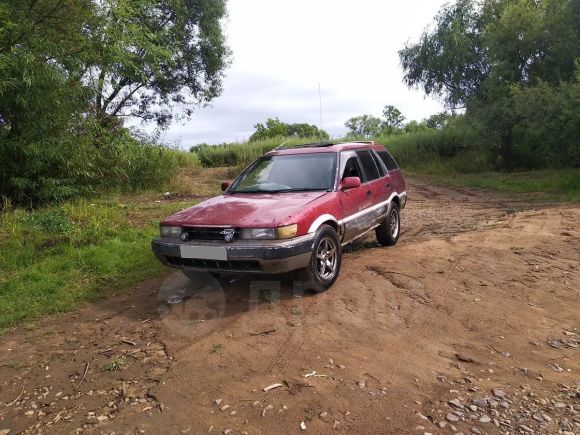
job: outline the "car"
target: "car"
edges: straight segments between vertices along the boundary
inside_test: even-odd
[[[407,200],[405,180],[395,160],[385,147],[373,142],[347,142],[343,143],[319,143],[288,147],[279,147],[257,159],[233,181],[224,181],[221,186],[223,194],[171,215],[160,223],[160,236],[152,241],[153,252],[163,264],[183,270],[190,277],[201,270],[216,275],[259,274],[276,274],[298,271],[313,290],[323,291],[332,286],[340,272],[343,247],[373,230],[380,245],[391,246],[396,244],[400,234],[400,211],[405,207]]]

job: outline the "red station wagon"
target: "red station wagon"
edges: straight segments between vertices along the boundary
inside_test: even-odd
[[[384,246],[395,245],[400,234],[400,210],[405,207],[407,197],[404,179],[396,162],[384,147],[373,142],[319,143],[275,149],[255,161],[235,181],[222,183],[223,194],[170,216],[160,223],[160,236],[152,242],[153,253],[166,265],[182,269],[187,276],[189,271],[205,271],[214,274],[229,274],[252,273],[276,274],[302,269],[305,275],[305,281],[317,290],[327,289],[334,283],[340,271],[343,246],[373,230],[379,243]]]

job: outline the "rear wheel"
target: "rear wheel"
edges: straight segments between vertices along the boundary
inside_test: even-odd
[[[392,246],[396,244],[398,240],[400,232],[400,217],[399,208],[397,204],[393,202],[389,212],[379,227],[375,230],[378,243],[384,246]]]
[[[309,264],[305,271],[307,281],[305,285],[314,290],[320,292],[329,288],[336,280],[340,271],[342,256],[342,249],[338,235],[335,229],[327,225],[322,225],[318,230],[315,237],[314,246]]]

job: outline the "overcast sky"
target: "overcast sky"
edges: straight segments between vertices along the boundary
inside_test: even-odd
[[[442,110],[440,103],[424,96],[422,92],[410,90],[402,83],[402,72],[397,53],[408,40],[416,41],[424,28],[431,23],[435,14],[446,0],[415,0],[397,1],[375,0],[228,0],[229,17],[226,26],[226,34],[234,56],[223,83],[223,94],[208,107],[199,109],[187,123],[174,123],[163,136],[166,142],[178,141],[183,149],[199,143],[216,143],[246,140],[254,130],[253,125],[274,116],[287,123],[304,122],[319,125],[319,83],[322,90],[323,128],[333,136],[345,134],[344,122],[350,117],[363,114],[381,115],[383,107],[388,104],[398,107],[408,119],[421,119]]]

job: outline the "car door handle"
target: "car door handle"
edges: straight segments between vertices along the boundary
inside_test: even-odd
[[[392,186],[391,185],[390,181],[389,183],[388,181],[385,186],[388,187]]]
[[[366,196],[371,196],[371,191],[367,191],[366,194]]]

